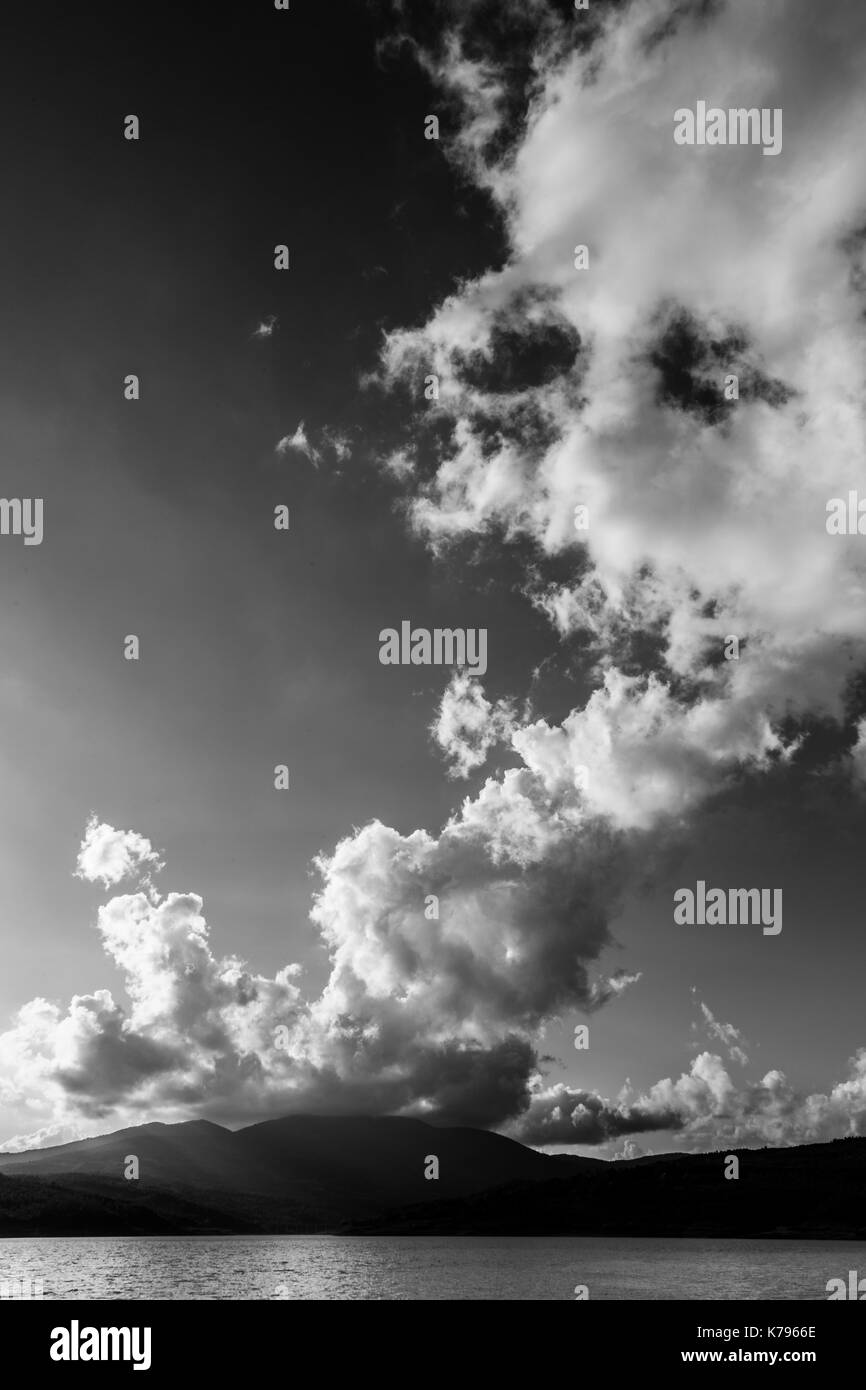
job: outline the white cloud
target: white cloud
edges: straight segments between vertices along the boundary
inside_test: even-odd
[[[151,873],[159,871],[165,866],[148,839],[132,831],[117,830],[93,815],[88,822],[78,855],[75,876],[90,882],[100,881],[105,889],[113,886],[125,879],[140,878],[149,885]]]
[[[24,1006],[0,1039],[0,1103],[52,1123],[186,1116],[192,1108],[213,1118],[234,1119],[295,1109],[390,1112],[422,1108],[458,1121],[497,1124],[521,1110],[535,1060],[532,1039],[544,1018],[575,1002],[590,1010],[628,983],[622,976],[591,984],[588,970],[608,941],[607,918],[621,878],[619,847],[599,830],[582,851],[574,849],[568,824],[551,816],[535,779],[518,772],[503,785],[492,781],[436,838],[420,830],[405,837],[375,821],[339,844],[319,865],[323,883],[312,914],[331,957],[331,974],[323,993],[309,1004],[301,999],[293,965],[269,979],[250,971],[235,957],[214,957],[200,897],[193,893],[140,892],[115,896],[99,909],[97,925],[106,955],[120,972],[128,1007],[104,989],[73,997],[67,1008],[39,998]],[[431,892],[440,898],[440,921],[427,920],[424,903]],[[275,1045],[276,1028],[285,1028],[284,1047]]]
[[[314,448],[307,436],[303,421],[301,421],[292,436],[283,436],[276,445],[276,452],[281,455],[285,455],[290,449],[303,454],[318,469],[321,454]]]
[[[712,767],[765,758],[774,745],[769,722],[792,710],[838,714],[852,661],[866,657],[866,570],[861,539],[826,535],[825,503],[858,483],[866,439],[863,294],[855,288],[856,235],[866,222],[866,175],[859,152],[866,93],[856,76],[866,45],[866,14],[834,0],[829,11],[839,19],[816,30],[808,0],[768,8],[737,0],[709,10],[640,0],[604,15],[602,38],[592,46],[569,47],[552,18],[543,25],[526,128],[501,160],[489,155],[490,134],[513,110],[502,98],[509,76],[489,59],[466,60],[458,28],[427,65],[467,103],[460,138],[463,156],[500,205],[512,248],[506,264],[460,286],[421,327],[389,333],[382,354],[383,382],[392,383],[434,370],[441,378],[437,414],[451,417],[454,436],[430,475],[408,446],[390,466],[408,488],[409,518],[433,548],[492,530],[531,538],[547,556],[574,554],[574,579],[546,584],[527,574],[527,590],[561,635],[583,630],[595,644],[602,673],[616,666],[617,642],[659,625],[666,684],[682,676],[698,685],[695,709],[680,709],[670,690],[614,681],[592,710],[563,724],[562,746],[617,707],[604,758],[616,791],[595,793],[615,815],[624,809],[621,769],[632,759],[641,818],[701,797],[718,782]],[[785,106],[783,154],[769,161],[756,148],[683,148],[673,142],[673,112],[697,93],[725,106]],[[719,423],[660,397],[659,344],[680,314],[693,324],[705,360],[694,369],[718,389],[727,370],[739,373],[744,391]],[[504,330],[528,341],[544,323],[580,335],[574,367],[543,383],[505,389],[466,364],[501,359]],[[632,731],[643,724],[653,702],[671,723],[670,741],[684,744],[686,773],[669,777],[658,767],[659,735],[644,770]],[[516,407],[544,421],[548,441],[530,446]],[[747,646],[747,660],[712,663],[729,633]],[[571,252],[578,241],[590,247],[590,269],[575,271]],[[589,530],[575,532],[574,507],[589,506]],[[491,445],[484,419],[499,421],[500,437]],[[700,754],[700,725],[708,733],[708,756]]]
[[[741,1032],[731,1024],[718,1021],[704,1002],[698,1000],[704,1020],[707,1032],[710,1038],[723,1044],[727,1050],[729,1058],[744,1066],[748,1065],[749,1059],[741,1045],[744,1041]]]
[[[198,894],[148,891],[115,896],[99,909],[97,923],[104,951],[121,975],[126,1004],[104,989],[73,997],[66,1008],[38,997],[22,1007],[0,1038],[0,1105],[40,1124],[34,1143],[146,1119],[186,1119],[191,1112],[229,1123],[292,1111],[436,1114],[445,1120],[502,1127],[531,1144],[597,1144],[628,1135],[670,1131],[693,1149],[725,1143],[790,1143],[866,1132],[866,1047],[852,1061],[849,1077],[827,1094],[799,1095],[779,1070],[738,1088],[717,1055],[703,1051],[677,1080],[663,1079],[636,1097],[628,1085],[615,1101],[562,1084],[549,1087],[537,1071],[536,1041],[545,1022],[574,1006],[591,1013],[641,978],[624,970],[591,979],[591,968],[610,941],[609,926],[630,860],[627,839],[592,819],[577,838],[574,825],[583,813],[578,793],[551,802],[539,778],[515,769],[498,781],[490,779],[436,837],[419,830],[406,837],[376,821],[356,832],[318,863],[323,883],[312,914],[330,956],[330,977],[318,999],[304,1001],[293,964],[269,978],[253,972],[235,956],[215,957]],[[741,1034],[702,1006],[704,1021],[734,1060],[745,1064]],[[431,892],[439,898],[439,920],[428,920],[424,907]],[[11,1146],[24,1147],[33,1135],[32,1123]]]
[[[507,736],[514,719],[513,706],[508,702],[500,700],[495,707],[485,699],[480,683],[466,672],[458,671],[452,677],[442,696],[437,716],[430,728],[435,740],[452,764],[451,776],[466,777],[484,762],[494,744]]]
[[[346,432],[325,426],[322,430],[322,441],[333,453],[337,462],[341,463],[346,461],[351,456],[351,438]]]
[[[858,721],[856,741],[850,752],[852,778],[856,786],[862,790],[866,789],[866,717]]]
[[[0,1145],[0,1153],[16,1153],[71,1143],[87,1136],[79,1124],[50,1124],[31,1133],[20,1135]]]
[[[137,893],[113,897],[99,911],[97,923],[105,953],[121,973],[129,1005],[120,1004],[106,988],[72,998],[67,1008],[37,998],[19,1010],[10,1029],[0,1035],[0,1101],[12,1110],[49,1112],[54,1124],[96,1125],[107,1116],[129,1122],[160,1115],[186,1117],[191,1106],[255,1114],[268,1107],[271,1088],[283,1086],[288,1068],[287,1054],[275,1046],[275,1026],[293,1023],[297,1010],[296,966],[288,966],[271,980],[251,973],[235,957],[215,958],[212,952],[200,898],[193,893]]]
[[[676,1081],[666,1078],[636,1097],[623,1097],[611,1102],[595,1092],[581,1091],[561,1083],[549,1088],[539,1077],[528,1110],[508,1131],[521,1141],[537,1145],[597,1144],[628,1135],[666,1131],[675,1135],[679,1146],[692,1150],[709,1150],[722,1147],[779,1146],[817,1142],[866,1133],[866,1047],[849,1060],[849,1076],[825,1093],[802,1094],[795,1089],[780,1070],[770,1070],[757,1082],[736,1086],[719,1055],[702,1051]]]
[[[612,1155],[614,1160],[631,1160],[649,1155],[651,1151],[643,1148],[634,1141],[630,1139],[625,1139],[621,1148]]]

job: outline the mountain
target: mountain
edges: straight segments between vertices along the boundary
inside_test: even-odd
[[[232,1132],[204,1120],[173,1125],[149,1124],[74,1143],[0,1157],[0,1235],[77,1235],[344,1232],[369,1235],[569,1235],[866,1238],[866,1137],[794,1148],[658,1155],[618,1162],[540,1154],[502,1136],[469,1128],[440,1128],[416,1119],[298,1115],[272,1120]],[[123,1171],[131,1154],[139,1160],[139,1178],[126,1181]],[[732,1153],[739,1160],[739,1177],[725,1178],[726,1160]],[[439,1160],[439,1178],[431,1181],[423,1175],[432,1155]]]
[[[435,1205],[428,1203],[382,1213],[376,1218],[351,1224],[353,1234],[426,1235],[577,1235],[682,1237],[866,1239],[866,1137],[856,1137],[827,1143],[778,1149],[734,1150],[705,1154],[665,1154],[603,1164],[582,1174],[543,1184],[518,1183]],[[728,1158],[738,1158],[738,1177],[725,1178]]]
[[[438,1200],[488,1189],[514,1181],[546,1181],[560,1174],[553,1159],[493,1132],[466,1128],[440,1128],[419,1120],[400,1118],[293,1116],[258,1124],[237,1132],[236,1139],[250,1170],[273,1173],[279,1185],[287,1180],[321,1183],[330,1193],[363,1194],[378,1205],[389,1206],[415,1200]],[[599,1165],[599,1159],[568,1158],[570,1169],[575,1172]],[[429,1155],[438,1158],[439,1176],[435,1181],[424,1177]]]
[[[123,1177],[126,1157],[134,1153],[150,1183],[189,1182],[198,1185],[223,1186],[226,1178],[229,1186],[238,1168],[232,1133],[207,1121],[199,1120],[171,1125],[153,1123],[125,1129],[103,1136],[40,1149],[0,1155],[0,1173],[45,1177],[60,1175],[85,1174],[112,1178]]]
[[[232,1132],[204,1120],[171,1125],[153,1123],[50,1148],[0,1155],[0,1235],[24,1230],[30,1220],[44,1234],[55,1228],[63,1208],[63,1192],[80,1228],[95,1221],[100,1229],[130,1222],[138,1231],[152,1221],[161,1230],[174,1219],[181,1229],[333,1229],[348,1221],[378,1214],[390,1207],[465,1196],[517,1181],[532,1183],[562,1176],[562,1163],[497,1134],[466,1128],[439,1128],[415,1119],[294,1115]],[[598,1159],[567,1158],[567,1171],[578,1172],[597,1166]],[[430,1156],[438,1158],[439,1180],[427,1180],[424,1175]],[[124,1174],[131,1156],[138,1160],[138,1179],[126,1180]]]

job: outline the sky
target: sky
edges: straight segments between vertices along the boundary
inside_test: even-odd
[[[827,504],[865,487],[864,454],[866,13],[853,0],[702,3],[387,3],[330,7],[294,4],[72,12],[57,6],[6,23],[0,70],[5,215],[0,224],[0,454],[5,498],[43,498],[42,544],[0,535],[0,876],[0,1149],[34,1147],[156,1119],[208,1118],[232,1127],[291,1112],[398,1114],[495,1128],[529,1144],[602,1156],[804,1142],[866,1132],[866,1057],[860,879],[866,786],[866,539],[828,531]],[[381,664],[380,633],[407,620],[417,627],[487,630],[487,671]],[[674,113],[698,104],[782,112],[780,149],[676,143]],[[673,895],[703,880],[709,888],[782,890],[782,926],[676,922]]]

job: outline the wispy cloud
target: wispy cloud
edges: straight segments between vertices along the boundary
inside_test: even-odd
[[[698,1001],[703,1017],[708,1036],[713,1040],[722,1044],[727,1050],[729,1058],[743,1066],[748,1065],[749,1059],[743,1047],[744,1040],[740,1031],[731,1024],[718,1021],[703,1001]]]
[[[274,315],[270,315],[261,321],[251,336],[257,339],[263,339],[272,337],[278,325],[278,318]]]
[[[298,452],[307,458],[317,469],[322,455],[311,443],[306,433],[303,420],[301,421],[292,435],[283,436],[276,445],[276,452],[280,455],[284,455],[291,451]]]

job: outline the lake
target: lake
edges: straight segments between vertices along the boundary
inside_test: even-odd
[[[42,1281],[44,1299],[321,1300],[573,1300],[576,1285],[586,1285],[591,1300],[631,1300],[826,1299],[826,1282],[856,1269],[866,1276],[866,1242],[572,1237],[385,1237],[297,1236],[38,1238],[0,1240],[0,1281]]]

